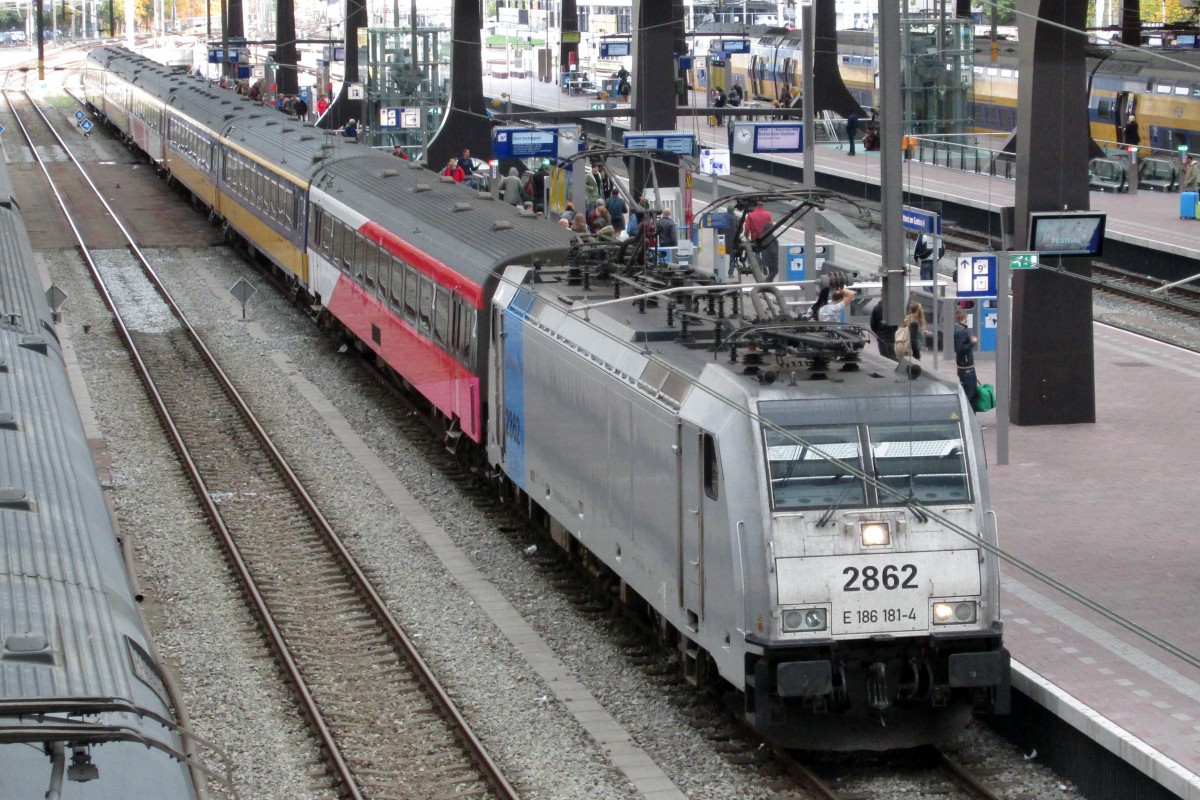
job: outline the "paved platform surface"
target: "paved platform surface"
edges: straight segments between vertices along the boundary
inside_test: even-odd
[[[1179,220],[1179,193],[1141,190],[1136,195],[1090,192],[1090,208],[1108,214],[1107,237],[1130,244],[1190,257],[1200,248],[1200,220]],[[975,207],[993,209],[1014,204],[1015,185],[1013,181],[909,161],[903,166],[905,188],[929,198]],[[497,97],[506,92],[513,103],[548,109],[585,109],[598,100],[595,96],[567,95],[554,84],[539,82],[535,79],[500,80],[484,75],[485,96]],[[868,153],[860,149],[853,158],[840,145],[822,144],[815,150],[817,172],[845,177],[876,186],[880,183],[879,152]],[[709,127],[706,118],[698,115],[678,117],[677,129],[694,133],[709,146],[728,147],[725,129]],[[765,161],[802,162],[802,155],[760,156]],[[628,129],[629,119],[615,119],[613,125],[614,131]],[[692,92],[693,102],[703,102],[703,93]]]
[[[1200,656],[1200,594],[1196,590],[1200,567],[1200,537],[1196,532],[1200,502],[1196,489],[1200,467],[1200,408],[1194,400],[1200,390],[1200,355],[1098,324],[1094,325],[1097,421],[1092,425],[1009,427],[1009,465],[995,464],[998,410],[980,416],[989,450],[989,474],[1003,549],[1193,656]],[[1005,567],[1002,594],[1007,644],[1014,658],[1067,695],[1059,714],[1078,715],[1082,705],[1096,713],[1082,715],[1100,739],[1154,774],[1182,797],[1200,797],[1200,670],[1111,622],[1012,565]],[[976,366],[981,381],[994,383],[994,362],[981,358]],[[1129,743],[1138,739],[1162,757]],[[953,367],[942,362],[940,371],[952,377]],[[1130,737],[1113,736],[1112,727],[1123,729]]]

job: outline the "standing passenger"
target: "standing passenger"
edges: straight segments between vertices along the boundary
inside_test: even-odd
[[[767,237],[767,232],[773,222],[772,214],[760,203],[756,203],[753,209],[748,212],[743,223],[743,235],[753,243],[755,251],[759,254],[759,259],[768,282],[774,281],[778,272],[778,239],[774,237]]]
[[[896,359],[895,350],[895,338],[898,326],[886,324],[884,320],[884,301],[882,296],[874,307],[870,319],[870,327],[876,338],[878,349],[881,355],[892,359]]]
[[[1200,163],[1193,154],[1189,154],[1186,160],[1181,187],[1181,191],[1196,191],[1200,180]]]
[[[908,327],[909,332],[910,352],[913,359],[920,360],[921,356],[921,344],[925,342],[926,326],[925,316],[922,305],[918,302],[911,302],[908,308],[908,312],[903,324]]]
[[[509,204],[515,206],[520,205],[522,201],[522,185],[517,167],[511,167],[507,176],[502,180],[500,190],[500,197]]]
[[[628,212],[628,207],[626,202],[620,195],[619,189],[615,187],[611,191],[609,198],[605,201],[605,205],[609,213],[611,219],[611,223],[615,230],[624,232],[626,224],[625,216]]]
[[[670,208],[664,208],[658,221],[658,247],[678,247],[678,235],[677,226],[672,217],[672,212]]]
[[[971,334],[966,324],[967,318],[967,312],[959,308],[955,316],[956,323],[954,329],[954,346],[956,358],[957,374],[973,412],[978,394],[978,381],[975,369],[973,351],[978,341],[978,337]]]
[[[1124,145],[1136,147],[1140,144],[1140,136],[1137,122],[1135,116],[1131,114],[1128,118],[1124,131]]]

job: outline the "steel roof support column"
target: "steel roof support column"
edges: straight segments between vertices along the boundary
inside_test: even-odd
[[[865,112],[850,93],[842,78],[836,26],[836,0],[815,0],[815,21],[814,25],[815,47],[813,63],[814,93],[814,110],[818,112],[829,110],[847,118],[852,111],[865,117]]]
[[[559,65],[558,69],[560,73],[569,71],[570,67],[579,63],[578,56],[579,44],[578,37],[579,31],[577,5],[575,0],[561,0],[560,43]],[[552,75],[556,84],[560,80],[560,75]]]
[[[345,62],[344,71],[346,83],[359,83],[359,58],[358,35],[359,30],[368,26],[366,0],[346,0],[345,35]],[[354,109],[349,117],[359,118],[358,109]],[[366,120],[359,119],[360,123],[366,124]],[[343,96],[346,88],[343,87]]]
[[[1020,53],[1018,124],[1015,232],[1016,249],[1024,249],[1028,234],[1028,213],[1035,211],[1088,210],[1088,110],[1079,101],[1079,87],[1086,85],[1084,36],[1056,26],[1082,31],[1087,23],[1087,0],[1018,0]],[[1092,323],[1092,289],[1089,283],[1044,270],[1022,270],[1013,276],[1012,362],[1010,420],[1019,425],[1089,423],[1095,421],[1094,351]],[[1062,267],[1080,275],[1091,275],[1091,260],[1074,257],[1060,259]]]
[[[1121,0],[1121,42],[1136,47],[1141,47],[1141,28],[1140,5],[1139,0]]]
[[[491,127],[484,101],[481,33],[482,23],[481,3],[476,0],[454,0],[452,26],[450,97],[443,124],[428,145],[425,161],[429,168],[439,170],[443,168],[451,155],[458,156],[463,148],[470,148],[474,157],[491,158]]]
[[[676,7],[675,3],[658,0],[633,0],[632,17],[633,66],[631,103],[633,111],[633,131],[675,130],[676,125],[676,73],[673,48],[675,40],[673,14]],[[648,182],[643,160],[635,159],[630,166],[634,192],[641,193]],[[679,186],[678,169],[660,168],[657,172],[658,185],[665,188]]]
[[[900,8],[896,0],[880,0],[878,21],[880,56],[879,83],[879,113],[881,205],[882,225],[882,297],[885,321],[892,325],[899,325],[903,320],[907,298],[907,260],[902,223],[903,196],[902,145],[904,130],[901,71],[901,47]]]
[[[244,38],[244,17],[242,0],[226,0],[225,29],[223,33],[223,52],[222,77],[236,77],[236,69],[229,59],[229,39]]]
[[[296,42],[295,11],[294,0],[277,0],[276,25],[276,51],[275,60],[278,65],[276,79],[279,93],[293,95],[298,93],[297,57]],[[310,108],[315,106],[316,96],[312,96],[309,103]]]

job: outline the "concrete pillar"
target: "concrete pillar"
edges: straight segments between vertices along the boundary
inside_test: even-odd
[[[1087,142],[1089,137],[1087,111],[1079,101],[1078,87],[1085,85],[1085,37],[1046,23],[1056,23],[1078,31],[1087,24],[1087,0],[1018,0],[1021,49],[1018,94],[1023,100],[1018,107],[1017,172],[1015,226],[1015,249],[1024,249],[1028,233],[1028,213],[1035,211],[1088,210],[1089,204]],[[1043,270],[1022,270],[1013,275],[1012,382],[1010,421],[1022,425],[1086,423],[1095,421],[1094,346],[1092,324],[1092,290],[1089,283]],[[1062,267],[1081,275],[1091,275],[1091,261],[1083,257],[1060,258]]]
[[[298,93],[298,84],[296,68],[297,62],[295,15],[294,0],[278,0],[276,15],[276,62],[279,66],[276,75],[279,93],[294,95]],[[309,101],[310,109],[315,105],[316,97],[312,96]]]

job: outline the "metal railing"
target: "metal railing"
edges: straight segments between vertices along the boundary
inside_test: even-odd
[[[923,163],[1014,181],[1017,174],[1016,153],[1003,151],[1003,146],[1009,138],[1008,134],[969,133],[964,134],[910,135],[906,159]],[[1178,151],[1148,146],[1138,146],[1138,166],[1155,164],[1157,168],[1148,174],[1144,166],[1139,171],[1147,180],[1147,187],[1170,191],[1177,189],[1182,172],[1182,157]],[[1129,155],[1126,145],[1098,139],[1097,143],[1105,153],[1105,161],[1128,159]],[[1168,163],[1175,171],[1173,176],[1167,176]]]
[[[909,135],[908,160],[1009,180],[1016,180],[1016,155],[1002,149],[1009,136],[1004,134],[970,133],[963,134]]]

